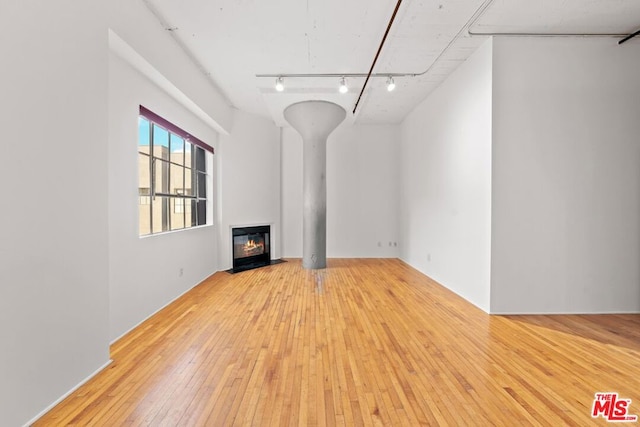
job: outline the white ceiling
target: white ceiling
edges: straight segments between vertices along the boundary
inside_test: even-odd
[[[144,0],[162,24],[169,31],[236,108],[272,118],[277,125],[287,126],[281,112],[291,103],[318,98],[344,106],[350,121],[361,123],[398,123],[488,37],[468,33],[513,33],[630,34],[640,29],[640,0],[403,0],[373,73],[406,73],[419,75],[395,78],[397,88],[392,92],[386,92],[385,78],[371,78],[354,115],[352,111],[365,78],[347,78],[350,90],[346,95],[338,93],[338,78],[285,78],[285,92],[274,91],[275,78],[259,78],[255,74],[355,74],[368,72],[397,1],[347,0]],[[611,38],[612,48],[617,48],[617,38]],[[640,43],[640,37],[629,42]]]

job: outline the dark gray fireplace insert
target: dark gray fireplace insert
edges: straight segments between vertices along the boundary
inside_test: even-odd
[[[267,265],[270,265],[270,225],[258,226],[232,228],[233,272],[242,271]]]

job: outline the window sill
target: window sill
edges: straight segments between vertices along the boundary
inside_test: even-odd
[[[140,239],[144,239],[151,238],[157,236],[164,236],[177,233],[189,231],[194,230],[202,229],[210,227],[214,227],[214,225],[212,224],[204,224],[206,225],[202,225],[175,230],[159,232],[156,233],[139,236],[137,237]]]

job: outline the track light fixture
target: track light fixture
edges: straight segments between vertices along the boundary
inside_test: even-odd
[[[400,73],[377,73],[369,75],[368,74],[358,73],[343,74],[334,73],[317,74],[256,74],[256,77],[263,78],[275,78],[275,90],[278,92],[283,92],[285,88],[284,79],[286,78],[299,79],[315,79],[322,78],[339,79],[339,93],[344,94],[351,91],[347,82],[347,78],[357,79],[364,78],[368,76],[371,78],[383,78],[387,80],[385,85],[388,92],[394,91],[396,87],[395,78],[412,77],[418,76],[418,74]]]
[[[284,90],[284,82],[283,77],[279,76],[281,77],[277,77],[276,81],[275,86],[276,91],[281,92]]]
[[[387,87],[387,91],[389,91],[390,92],[394,90],[396,85],[392,76],[389,76],[386,83]]]
[[[343,94],[348,92],[348,87],[346,83],[345,77],[341,77],[340,81],[339,92]]]

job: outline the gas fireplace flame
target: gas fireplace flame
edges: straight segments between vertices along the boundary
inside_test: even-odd
[[[249,239],[243,246],[243,251],[245,256],[260,254],[264,252],[264,242],[260,241],[256,241],[252,239]]]

